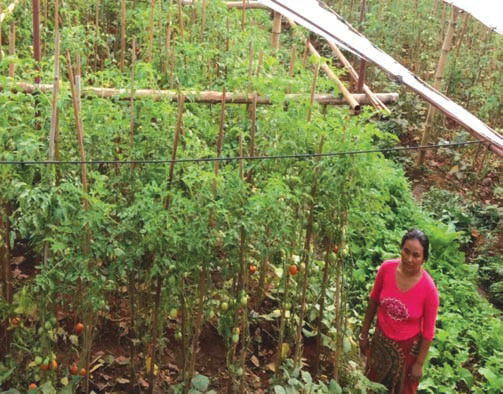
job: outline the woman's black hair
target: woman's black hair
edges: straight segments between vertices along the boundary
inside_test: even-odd
[[[423,248],[423,256],[425,263],[428,259],[429,255],[429,240],[426,234],[420,230],[418,229],[413,228],[406,232],[402,238],[401,243],[401,247],[402,249],[404,245],[407,240],[413,239],[417,239]]]

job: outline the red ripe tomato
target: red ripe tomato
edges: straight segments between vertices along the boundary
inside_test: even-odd
[[[75,331],[79,336],[82,333],[84,326],[82,323],[77,323],[75,327]]]
[[[293,276],[297,274],[298,270],[298,269],[297,265],[293,264],[291,265],[290,265],[289,269],[289,273]]]
[[[57,370],[58,366],[58,364],[56,360],[52,360],[51,364],[51,368],[54,370]]]
[[[253,264],[249,266],[249,272],[251,275],[255,274],[255,273],[257,270],[257,266]]]
[[[85,376],[87,372],[85,368],[82,368],[80,371],[80,376]]]
[[[334,245],[333,250],[334,253],[338,253],[339,249],[338,245]]]
[[[71,374],[73,375],[77,375],[78,371],[79,373],[77,365],[73,364],[70,370]]]
[[[29,385],[29,390],[33,390],[37,388],[37,385],[34,383],[33,383]]]

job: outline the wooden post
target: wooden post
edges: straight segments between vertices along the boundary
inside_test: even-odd
[[[457,18],[457,8],[453,6],[452,9],[451,20],[446,33],[442,47],[440,58],[438,63],[434,81],[434,89],[440,90],[441,84],[443,78],[448,56],[451,46]],[[430,106],[427,115],[425,128],[421,140],[421,145],[425,145],[429,142],[431,131],[433,128],[435,109],[431,104]],[[417,165],[423,164],[426,151],[423,149],[418,152]]]
[[[121,0],[121,44],[120,65],[120,71],[122,72],[124,68],[125,55],[126,49],[126,0]]]
[[[10,27],[9,44],[9,55],[14,57],[15,53],[15,46],[16,30],[16,26],[13,22]],[[9,76],[10,78],[14,78],[15,74],[15,63],[11,61],[9,64]]]
[[[147,57],[146,62],[151,64],[152,60],[152,49],[153,41],[154,19],[154,10],[155,0],[151,0],[151,5],[150,9],[149,22],[148,36],[147,49]]]
[[[33,46],[34,50],[35,70],[40,72],[41,49],[40,42],[41,44],[40,33],[40,11],[39,0],[32,0],[33,14]],[[37,74],[35,78],[35,83],[41,83],[41,77]],[[1,36],[0,41],[1,43]]]
[[[271,45],[274,53],[275,52],[279,49],[279,48],[281,29],[281,21],[282,17],[280,13],[276,12],[274,12],[273,26],[272,29],[272,41]]]

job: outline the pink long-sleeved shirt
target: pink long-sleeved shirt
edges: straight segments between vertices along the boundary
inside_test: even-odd
[[[403,292],[396,286],[396,272],[400,259],[384,261],[378,271],[370,297],[379,304],[378,313],[378,323],[385,336],[395,340],[406,340],[420,333],[424,339],[433,340],[439,302],[438,291],[431,276],[424,270],[421,279],[408,291]]]

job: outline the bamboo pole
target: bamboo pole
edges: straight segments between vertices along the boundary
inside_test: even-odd
[[[4,18],[0,19],[0,62],[1,62],[3,58],[2,41],[2,29],[3,19]],[[0,3],[0,15],[3,15],[2,10],[2,6]]]
[[[176,127],[172,153],[172,160],[169,171],[167,187],[168,194],[165,201],[165,209],[169,211],[171,200],[169,193],[172,183],[174,175],[174,166],[176,158],[179,138],[183,128],[183,120],[184,104],[185,100],[184,96],[180,95],[178,102],[178,108],[177,123]]]
[[[348,90],[326,63],[322,63],[321,66],[322,70],[326,73],[329,78],[335,82],[344,97],[352,109],[357,112],[360,110],[360,106]],[[312,44],[308,41],[308,48],[311,54],[315,56],[319,62],[321,57]]]
[[[135,79],[135,74],[136,52],[136,36],[132,36],[132,51],[131,74],[131,79],[130,84],[131,82],[129,98],[130,102],[130,158],[133,159],[134,138],[135,116],[135,111],[134,102],[136,94],[134,83]],[[131,175],[135,164],[132,163],[131,162]]]
[[[55,0],[55,27],[54,38],[55,42],[54,44],[55,48],[54,61],[54,80],[52,90],[53,93],[52,98],[52,112],[50,129],[49,144],[49,153],[48,157],[49,161],[53,161],[54,159],[55,142],[56,134],[56,123],[58,109],[57,107],[57,103],[59,91],[59,82],[60,66],[59,61],[60,51],[59,28],[58,20],[59,4],[59,0]]]
[[[125,55],[126,49],[126,27],[127,29],[126,22],[126,0],[121,0],[121,44],[120,65],[120,71],[122,72],[124,68]]]
[[[131,96],[130,89],[102,88],[87,86],[82,89],[81,97],[118,98],[124,100],[130,100]],[[187,90],[181,92],[187,101],[198,103],[216,104],[222,102],[222,92],[214,91],[205,91]],[[169,100],[174,101],[178,101],[178,91],[172,90],[135,89],[134,94],[134,99],[139,99],[148,98],[154,101]],[[23,92],[29,94],[33,94],[39,91],[43,93],[50,93],[54,89],[53,85],[45,84],[35,85],[30,83],[18,82],[8,88],[13,92]],[[340,98],[331,94],[322,94],[318,93],[314,95],[314,100],[322,105],[344,105],[348,103],[345,98]],[[226,93],[225,102],[229,104],[251,104],[253,98],[253,94],[239,93]],[[375,93],[376,97],[386,103],[392,103],[397,101],[399,96],[398,93]],[[351,95],[359,105],[372,105],[366,94],[352,93]],[[287,94],[285,97],[285,102],[292,102],[304,100],[311,96],[304,94]],[[275,102],[268,96],[257,96],[257,105],[270,105]],[[4,90],[4,86],[0,85],[0,92]]]
[[[259,53],[259,59],[256,72],[256,75],[259,76],[261,69],[261,67],[263,63],[264,51],[261,49]]]
[[[206,19],[206,1],[208,0],[202,0],[202,8],[201,23],[201,27],[200,31],[199,40],[202,41],[203,39],[203,35],[205,27]]]
[[[180,35],[183,42],[184,36],[184,24],[183,19],[182,4],[182,0],[178,0],[178,15],[179,23]]]
[[[256,1],[250,1],[246,0],[243,2],[242,0],[240,1],[229,2],[223,3],[226,5],[227,9],[243,9],[243,7],[247,9],[270,9],[269,7]],[[182,0],[182,5],[185,6],[191,6],[195,3],[191,0]]]
[[[76,94],[76,98],[78,102],[79,113],[81,110],[81,67],[80,54],[77,53],[76,58],[76,69],[75,78]]]
[[[1,274],[1,278],[3,298],[10,304],[12,301],[12,280],[13,282],[12,274],[10,252],[11,252],[10,243],[10,211],[9,202],[4,201],[0,201],[0,233],[2,240],[0,243],[0,257],[1,265],[0,269],[2,270]],[[9,337],[7,337],[6,340],[8,349],[8,347]]]
[[[150,10],[149,21],[147,51],[147,57],[146,62],[151,64],[152,60],[152,49],[153,41],[154,19],[154,10],[155,0],[151,0]]]
[[[40,70],[41,51],[40,26],[40,9],[39,0],[32,0],[33,14],[33,45],[34,51],[35,69],[38,73]],[[41,77],[37,74],[35,78],[35,83],[37,84],[41,82]],[[1,43],[1,36],[0,41]]]
[[[15,49],[16,29],[16,24],[12,23],[10,27],[9,44],[9,55],[13,57],[15,56]],[[13,61],[9,62],[9,77],[13,79],[15,75],[15,64]]]
[[[274,16],[272,30],[272,39],[271,44],[273,51],[274,52],[278,50],[279,48],[280,43],[281,25],[282,16],[279,12],[274,12]]]
[[[313,220],[316,199],[319,171],[319,166],[317,165],[314,170],[313,183],[311,189],[311,198],[309,202],[309,207],[308,220],[306,228],[306,235],[304,244],[303,257],[304,266],[305,266],[302,290],[301,307],[299,314],[299,321],[296,334],[296,347],[294,355],[294,367],[299,366],[300,357],[302,346],[302,331],[304,323],[305,312],[307,299],[307,287],[309,274],[311,241],[312,236]],[[321,136],[318,152],[320,156],[323,151],[324,138]],[[321,156],[316,157],[317,163],[321,162]]]
[[[242,0],[242,9],[241,22],[241,26],[243,32],[245,28],[245,23],[246,5],[246,1],[248,0]]]
[[[317,80],[319,72],[320,65],[319,61],[318,61],[315,67],[312,84],[310,100],[310,104],[308,112],[307,121],[309,123],[311,123],[312,117],[312,109],[314,102],[314,97],[316,89]]]
[[[366,63],[365,59],[361,58],[360,61],[360,67],[358,77],[358,84],[357,91],[359,92],[363,92],[363,89],[365,77],[365,71]],[[361,33],[363,30],[363,22],[365,15],[366,0],[361,0],[360,14],[359,19],[359,29]]]
[[[441,53],[435,74],[433,87],[437,90],[440,90],[442,80],[447,62],[448,54],[450,50],[454,33],[458,12],[456,7],[452,7],[451,19],[443,43]],[[425,129],[424,129],[421,141],[421,145],[425,145],[429,142],[431,131],[433,127],[435,113],[436,111],[434,106],[430,105],[427,115]],[[418,154],[417,165],[423,164],[425,157],[426,150],[420,150]]]
[[[292,80],[294,73],[294,69],[296,57],[296,46],[295,43],[292,47],[291,60],[290,59],[289,72],[289,76]],[[291,86],[289,83],[289,85],[287,88],[287,94],[291,92]]]
[[[98,39],[100,35],[99,20],[99,16],[100,0],[96,0],[95,26],[96,32],[96,36]],[[98,45],[96,41],[94,48],[94,64],[93,69],[95,73],[97,70],[98,50]]]

